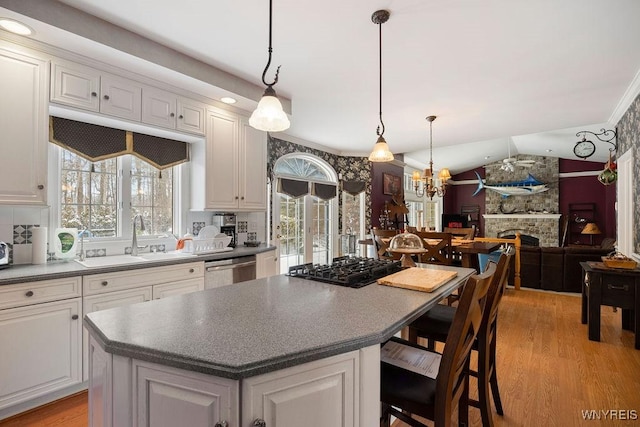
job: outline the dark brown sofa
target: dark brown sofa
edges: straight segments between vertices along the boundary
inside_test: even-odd
[[[600,261],[602,256],[614,251],[613,241],[606,240],[602,246],[594,247],[583,246],[579,247],[544,247],[522,246],[520,251],[521,257],[521,287],[567,292],[581,292],[582,286],[582,270],[579,262],[594,261]]]

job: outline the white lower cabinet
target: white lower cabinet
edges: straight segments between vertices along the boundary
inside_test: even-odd
[[[81,382],[81,345],[82,323],[81,297],[44,303],[10,309],[0,310],[0,410]]]
[[[137,426],[169,427],[182,426],[238,426],[238,415],[237,411],[239,394],[238,381],[221,378],[215,378],[202,374],[134,360],[132,368],[135,393],[133,397],[133,417],[137,422]]]
[[[182,264],[165,266],[83,276],[84,311],[83,316],[92,312],[109,309],[186,293],[204,290],[204,262],[193,262]],[[85,328],[83,336],[83,379],[87,380],[89,375],[88,352],[89,354],[88,333]]]
[[[129,290],[112,292],[106,294],[102,294],[86,297],[84,298],[83,311],[83,316],[89,313],[112,308],[121,307],[142,302],[150,301],[152,297],[152,286],[144,286],[146,287],[137,288]],[[89,367],[88,362],[88,351],[83,351],[83,380],[88,380]],[[87,330],[83,328],[83,348],[87,350],[89,336]]]
[[[264,252],[262,253],[256,254],[256,278],[258,279],[273,276],[279,274],[279,266],[277,254],[276,249],[271,251]]]
[[[109,354],[107,354],[91,336],[90,341],[91,372],[89,394],[90,426],[151,426],[158,427],[183,425],[193,427],[250,427],[263,425],[267,427],[370,427],[379,423],[379,344],[373,346],[237,381]]]

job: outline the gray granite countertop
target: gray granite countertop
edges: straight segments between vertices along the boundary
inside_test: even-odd
[[[84,321],[90,332],[110,353],[218,376],[237,379],[268,372],[384,342],[404,326],[422,314],[467,279],[474,270],[454,267],[427,266],[438,269],[456,269],[458,276],[431,293],[414,291],[373,284],[357,289],[332,285],[281,275],[139,304],[86,314]]]
[[[149,261],[143,263],[116,265],[106,267],[88,268],[74,261],[52,261],[45,264],[33,265],[28,264],[22,265],[12,265],[11,267],[0,270],[0,286],[31,281],[47,280],[66,277],[94,274],[136,269],[191,262],[218,260],[252,255],[276,249],[274,246],[268,246],[262,245],[258,247],[237,247],[232,251],[201,255],[189,257]]]

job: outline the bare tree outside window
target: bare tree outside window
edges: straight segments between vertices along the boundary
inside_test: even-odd
[[[87,234],[91,236],[102,237],[112,237],[116,236],[118,221],[117,203],[118,185],[116,159],[110,159],[93,163],[67,150],[63,150],[62,157],[61,180],[61,226],[77,228],[81,230],[91,230]]]
[[[145,231],[139,234],[152,235],[173,233],[173,168],[162,170],[162,178],[158,169],[136,157],[128,155],[96,162],[91,162],[68,150],[61,150],[61,223],[61,227],[74,227],[80,230],[88,230],[84,237],[118,237],[118,231],[123,229],[128,230],[133,218],[137,214],[142,214],[145,224]],[[125,170],[122,174],[118,173],[119,162]],[[120,194],[123,200],[118,200]]]

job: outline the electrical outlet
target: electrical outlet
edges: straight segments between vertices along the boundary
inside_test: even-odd
[[[250,223],[249,221],[248,231],[251,232],[256,232],[257,230],[257,222],[253,221],[251,221]]]

